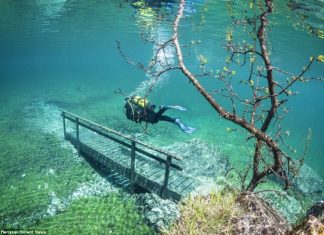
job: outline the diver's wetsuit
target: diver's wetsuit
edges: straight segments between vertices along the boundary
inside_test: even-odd
[[[154,110],[150,109],[147,110],[145,122],[146,121],[150,123],[157,123],[159,121],[165,121],[175,123],[175,118],[172,118],[166,115],[163,115],[163,113],[168,109],[165,107],[160,107],[159,111],[156,113],[155,114]]]
[[[165,121],[175,123],[175,119],[163,114],[168,108],[166,107],[161,107],[158,112],[154,112],[155,106],[156,105],[149,105],[145,108],[142,108],[130,102],[126,101],[125,104],[126,114],[127,118],[133,121],[141,123],[143,121],[154,124],[158,122],[159,121]]]
[[[184,132],[188,133],[192,133],[197,129],[190,127],[189,127],[182,123],[180,119],[178,118],[173,118],[163,114],[166,110],[170,108],[172,109],[176,109],[184,111],[185,109],[180,106],[160,106],[158,113],[154,111],[155,107],[155,105],[151,105],[150,103],[147,103],[144,108],[139,106],[133,100],[134,97],[127,97],[125,100],[125,113],[128,119],[137,122],[135,123],[140,123],[143,121],[149,123],[154,124],[160,121],[164,121],[173,123],[179,126]]]

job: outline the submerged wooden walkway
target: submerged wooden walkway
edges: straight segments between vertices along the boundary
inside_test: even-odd
[[[182,174],[182,169],[179,165],[181,158],[165,151],[137,140],[128,136],[85,119],[66,111],[62,111],[64,135],[64,138],[72,143],[77,149],[79,154],[88,156],[93,159],[129,179],[132,187],[139,185],[148,191],[156,193],[163,198],[168,198],[178,200],[186,196],[198,186],[198,182],[193,178]],[[67,128],[67,121],[72,122],[74,128]]]

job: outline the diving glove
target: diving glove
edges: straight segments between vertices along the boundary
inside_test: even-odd
[[[182,123],[180,119],[176,118],[178,119],[175,119],[175,123],[185,132],[190,134],[194,132],[195,130],[196,132],[196,128],[186,126],[186,125]]]

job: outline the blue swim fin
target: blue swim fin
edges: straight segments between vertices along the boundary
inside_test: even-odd
[[[186,111],[187,109],[181,106],[175,105],[169,105],[167,106],[160,106],[160,109],[164,108],[165,109],[173,109],[182,111]]]
[[[190,134],[194,132],[195,130],[196,132],[196,128],[186,126],[184,123],[182,123],[180,119],[176,118],[175,121],[175,122],[181,129],[182,130],[187,133]]]

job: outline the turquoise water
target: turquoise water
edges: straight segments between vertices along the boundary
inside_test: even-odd
[[[136,134],[139,138],[160,146],[166,146],[196,138],[205,142],[229,160],[231,165],[240,169],[250,160],[251,149],[245,142],[246,136],[239,132],[228,133],[226,129],[233,126],[222,120],[180,73],[173,72],[163,75],[148,98],[157,104],[177,104],[189,108],[185,114],[170,110],[170,115],[181,117],[183,121],[198,129],[193,135],[187,135],[168,123],[161,123],[147,127],[133,124],[123,116],[123,97],[114,93],[119,88],[128,93],[145,93],[149,85],[150,76],[125,62],[117,49],[116,40],[120,41],[123,51],[136,62],[148,64],[156,50],[155,46],[143,40],[140,34],[149,32],[159,43],[167,40],[172,33],[172,20],[177,9],[177,3],[171,3],[158,10],[136,11],[128,1],[97,1],[31,0],[21,1],[1,0],[0,5],[0,154],[0,216],[1,226],[10,227],[45,227],[51,225],[53,230],[67,217],[67,223],[80,228],[80,222],[72,219],[80,213],[80,207],[95,214],[105,214],[105,203],[110,200],[117,200],[120,206],[133,213],[134,223],[143,223],[129,200],[119,196],[109,198],[118,190],[103,179],[84,161],[76,156],[74,149],[62,140],[62,130],[59,109],[65,109],[128,134]],[[188,45],[193,39],[202,42],[192,49],[185,61],[193,71],[199,71],[198,60],[200,54],[209,59],[206,68],[215,70],[224,67],[226,55],[223,47],[228,29],[238,29],[236,37],[248,40],[247,35],[236,25],[232,25],[228,10],[230,1],[198,1],[188,1],[184,18],[181,23],[181,42]],[[299,18],[303,11],[293,11],[282,1],[276,1],[278,9],[271,18],[272,25],[269,36],[273,50],[271,56],[274,65],[295,73],[308,63],[309,57],[324,54],[324,45],[320,33],[309,32],[310,23],[319,32],[323,29],[323,15],[320,10],[308,16],[304,24],[299,23]],[[308,129],[312,128],[312,139],[305,161],[312,178],[321,183],[324,177],[324,100],[323,83],[315,82],[300,85],[295,88],[300,94],[291,98],[287,105],[291,110],[283,123],[284,129],[291,132],[286,141],[296,148],[297,154],[302,153]],[[318,77],[323,76],[324,65],[315,62],[308,75]],[[210,91],[221,85],[215,81],[202,78]],[[233,13],[238,12],[248,5],[235,3]],[[237,77],[245,77],[246,69],[237,67]],[[83,187],[87,187],[79,198],[71,196]],[[169,61],[176,60],[171,49],[166,54]],[[106,217],[101,216],[99,225],[105,227]],[[93,220],[89,216],[84,219],[90,228]],[[311,9],[318,7],[316,1],[312,1]],[[91,190],[100,191],[99,195],[91,194]],[[57,200],[61,206],[51,207]],[[144,223],[141,231],[148,232]],[[120,222],[122,226],[134,226]],[[104,185],[93,189],[94,185]]]

